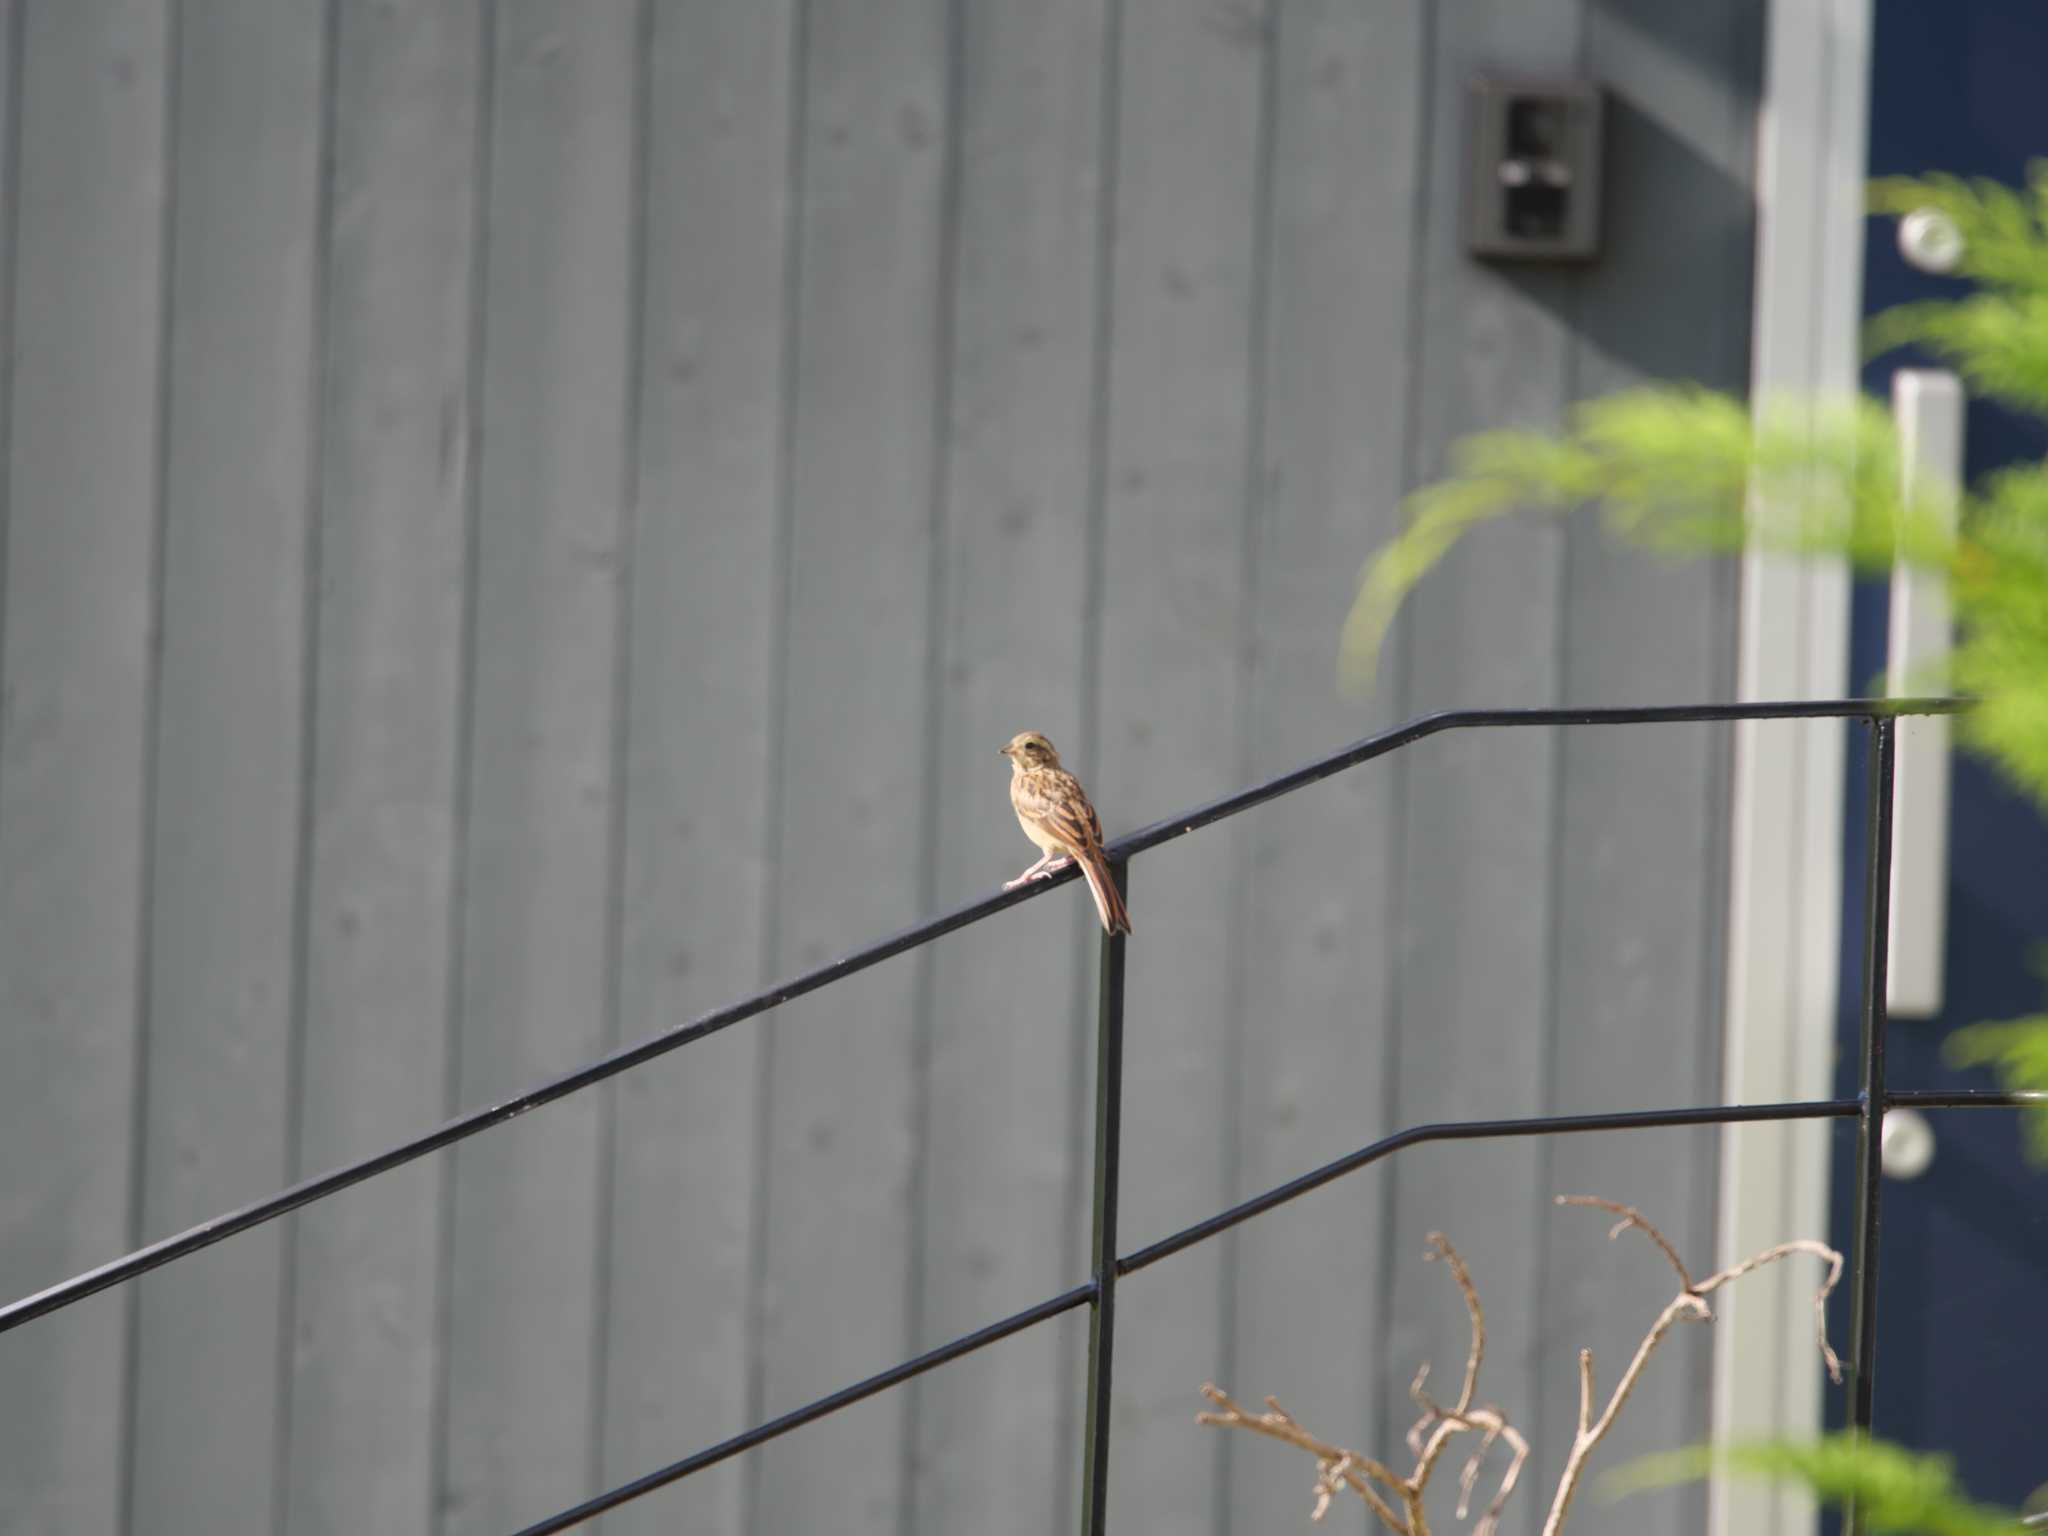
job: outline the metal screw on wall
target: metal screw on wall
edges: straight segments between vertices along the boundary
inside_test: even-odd
[[[1909,213],[1898,224],[1898,242],[1901,255],[1909,264],[1922,271],[1936,275],[1944,275],[1954,271],[1964,252],[1964,241],[1956,223],[1946,214],[1934,208],[1922,208]]]
[[[1885,1111],[1880,1140],[1881,1164],[1884,1175],[1899,1180],[1911,1180],[1923,1175],[1933,1159],[1936,1148],[1935,1134],[1926,1116],[1914,1109],[1894,1107]]]

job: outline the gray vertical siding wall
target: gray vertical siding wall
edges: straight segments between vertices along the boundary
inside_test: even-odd
[[[1174,0],[501,0],[0,0],[0,454],[0,1293],[18,1295],[987,889],[1025,864],[994,747],[1032,725],[1067,747],[1115,832],[1420,711],[1467,704],[1640,702],[1725,696],[1734,644],[1729,573],[1648,563],[1574,524],[1499,529],[1460,551],[1416,596],[1367,705],[1338,697],[1333,648],[1359,566],[1461,432],[1560,420],[1573,399],[1655,376],[1738,384],[1746,372],[1750,141],[1762,0],[1299,0],[1202,6]],[[0,1527],[27,1535],[501,1532],[1057,1290],[1083,1273],[1091,915],[1066,892],[0,1340]],[[1405,1123],[1697,1100],[1714,1093],[1725,740],[1672,728],[1438,740],[1151,855],[1133,871],[1125,1231],[1138,1243]],[[1494,1326],[1484,1391],[1535,1431],[1538,1491],[1564,1448],[1580,1343],[1611,1373],[1666,1285],[1657,1265],[1545,1202],[1581,1188],[1643,1203],[1695,1254],[1712,1245],[1713,1137],[1673,1133],[1410,1153],[1134,1279],[1120,1336],[1112,1510],[1119,1529],[1249,1533],[1302,1519],[1306,1469],[1277,1448],[1194,1428],[1195,1385],[1212,1376],[1365,1448],[1396,1444],[1418,1359],[1459,1360],[1461,1314],[1419,1244],[1440,1226],[1473,1260]],[[1079,1335],[1073,1319],[979,1355],[610,1518],[615,1533],[1059,1531],[1072,1519]],[[1606,254],[1583,271],[1473,267],[1459,242],[1460,85],[1479,66],[1594,74],[1614,90]],[[1700,1435],[1706,1351],[1689,1337],[1658,1361],[1623,1423],[1616,1454]],[[1680,1494],[1632,1506],[1630,1530],[1686,1530],[1698,1505]]]

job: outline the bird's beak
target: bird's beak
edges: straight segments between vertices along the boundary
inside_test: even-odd
[[[1011,755],[1011,748],[1007,746],[999,750],[998,756],[1007,756]]]

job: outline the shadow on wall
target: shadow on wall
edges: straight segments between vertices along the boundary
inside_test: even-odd
[[[1649,109],[1608,87],[1602,225],[1598,255],[1589,265],[1569,267],[1509,262],[1488,263],[1504,282],[1622,369],[1649,377],[1740,389],[1747,383],[1748,326],[1726,324],[1727,315],[1746,315],[1750,308],[1750,248],[1755,237],[1752,189],[1659,121]],[[1714,303],[1697,302],[1699,283],[1722,288]],[[1574,395],[1600,394],[1598,387],[1574,387]]]

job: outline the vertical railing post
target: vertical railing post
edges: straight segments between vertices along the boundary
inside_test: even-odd
[[[1879,715],[1869,720],[1866,827],[1868,862],[1865,905],[1855,1230],[1853,1250],[1849,1428],[1866,1434],[1872,1425],[1882,1162],[1881,1141],[1886,1099],[1885,1072],[1896,719]],[[1847,1512],[1846,1529],[1853,1536],[1865,1529],[1862,1514],[1852,1504]]]
[[[1094,1290],[1090,1311],[1084,1453],[1083,1536],[1101,1536],[1105,1533],[1115,1308],[1124,1018],[1125,936],[1107,933],[1102,940],[1098,1016],[1091,1255]],[[1124,860],[1112,860],[1109,871],[1120,889],[1127,890],[1128,868]]]

